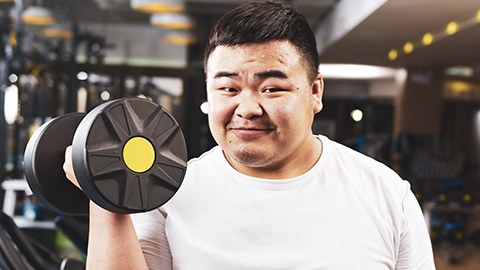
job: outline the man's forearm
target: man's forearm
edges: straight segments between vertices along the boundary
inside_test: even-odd
[[[100,269],[129,269],[148,269],[147,265],[140,246],[136,233],[129,215],[119,214],[113,213],[103,209],[91,202],[90,203],[90,218],[89,239],[87,261],[87,269],[91,270]]]

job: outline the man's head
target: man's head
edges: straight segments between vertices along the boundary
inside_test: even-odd
[[[309,24],[303,15],[300,14],[288,4],[280,2],[270,1],[254,1],[239,6],[224,15],[217,23],[211,32],[205,49],[204,60],[204,64],[205,72],[210,55],[218,45],[231,46],[253,43],[261,43],[273,40],[287,40],[293,44],[305,62],[307,69],[310,81],[314,80],[318,72],[319,61],[315,38]]]
[[[322,109],[323,80],[317,69],[318,61],[313,34],[304,18],[286,4],[274,2],[250,2],[226,14],[217,24],[207,46],[205,67],[209,110],[208,114],[210,130],[217,143],[221,146],[228,161],[236,170],[251,176],[266,178],[289,178],[305,172],[315,163],[319,156],[318,140],[313,137],[311,128],[314,116]]]

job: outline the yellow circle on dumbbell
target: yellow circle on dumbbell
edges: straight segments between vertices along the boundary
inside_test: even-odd
[[[155,159],[155,149],[150,141],[142,137],[133,137],[125,143],[123,150],[123,159],[125,164],[128,168],[134,172],[141,173],[148,171],[154,163]]]

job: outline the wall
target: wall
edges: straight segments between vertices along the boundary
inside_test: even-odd
[[[405,86],[397,96],[395,104],[395,135],[399,132],[404,131],[420,135],[435,135],[440,133],[442,100],[442,72],[433,70],[409,69]]]

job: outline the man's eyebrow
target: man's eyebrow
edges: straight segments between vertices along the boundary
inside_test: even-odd
[[[238,77],[238,74],[236,73],[228,72],[224,72],[220,71],[222,72],[217,72],[214,76],[213,78],[216,79],[216,78],[227,77]]]
[[[260,79],[275,78],[287,79],[288,77],[285,73],[279,70],[266,70],[268,71],[259,72],[254,74],[254,76]],[[238,77],[238,73],[222,71],[220,71],[215,74],[213,78],[215,79],[223,77],[227,77],[231,78],[234,77]]]
[[[262,72],[256,73],[255,72],[255,77],[262,79],[263,79],[272,78],[270,77],[276,78],[287,79],[288,77],[285,73],[279,70],[270,70]]]

